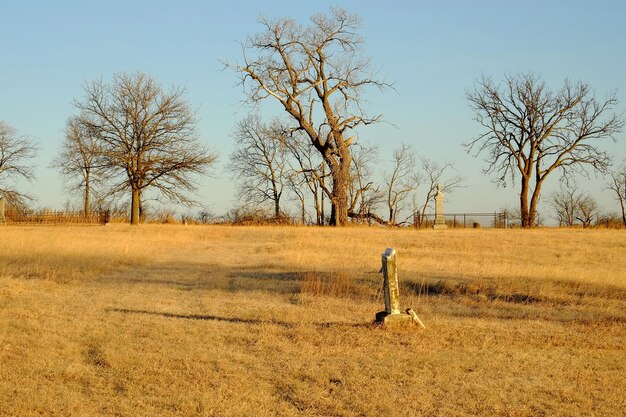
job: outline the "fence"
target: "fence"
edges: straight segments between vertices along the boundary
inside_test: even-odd
[[[505,212],[494,212],[492,213],[446,213],[444,217],[446,224],[451,228],[507,228],[511,227],[509,214]],[[433,226],[435,222],[435,213],[429,213],[422,216],[418,214],[413,217],[413,223],[414,227],[423,228],[428,228]]]
[[[110,211],[100,211],[91,213],[87,216],[82,212],[70,212],[64,211],[42,210],[37,211],[31,210],[8,210],[4,212],[6,224],[95,224],[107,224],[110,220]]]

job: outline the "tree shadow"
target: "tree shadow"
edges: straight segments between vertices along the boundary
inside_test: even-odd
[[[265,324],[274,325],[290,329],[297,327],[300,324],[274,320],[267,320],[251,319],[231,317],[225,317],[213,315],[195,314],[184,314],[165,312],[135,309],[115,308],[106,308],[105,312],[113,312],[127,314],[158,316],[167,318],[191,320],[212,321],[224,322],[240,324],[257,325],[261,325]],[[372,323],[357,323],[335,322],[323,322],[321,323],[311,323],[314,327],[325,328],[348,327],[353,328],[364,328],[373,327]]]

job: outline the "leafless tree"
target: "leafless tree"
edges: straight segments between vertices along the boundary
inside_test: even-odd
[[[33,167],[27,162],[36,156],[37,146],[28,137],[19,135],[15,129],[4,122],[0,121],[0,196],[4,198],[9,207],[23,207],[28,199],[32,198],[26,193],[18,191],[11,183],[18,179],[24,179],[31,182],[34,177]]]
[[[290,170],[286,178],[286,186],[291,192],[293,196],[292,198],[297,202],[299,209],[300,221],[303,225],[307,223],[307,192],[305,188],[306,181],[304,176],[298,174],[297,172]],[[318,223],[320,217],[318,212]]]
[[[457,189],[463,186],[463,177],[457,174],[448,174],[449,171],[454,170],[454,164],[450,162],[439,163],[429,158],[421,158],[420,163],[420,169],[416,181],[419,186],[418,193],[422,192],[422,198],[416,193],[413,208],[414,223],[416,227],[421,227],[426,218],[426,210],[434,208],[436,194],[438,185],[441,192],[448,195]]]
[[[316,225],[325,225],[325,196],[329,196],[333,193],[329,189],[326,183],[328,176],[329,176],[325,162],[321,159],[313,146],[308,141],[291,139],[285,141],[284,145],[288,151],[290,156],[288,162],[290,169],[289,179],[291,191],[296,195],[300,202],[301,206],[301,213],[306,211],[303,205],[305,201],[302,191],[295,189],[306,185],[311,195],[316,215]],[[290,135],[298,135],[298,132],[291,132]]]
[[[103,184],[106,162],[103,158],[97,133],[81,122],[80,117],[71,117],[67,123],[65,131],[65,139],[60,152],[51,163],[66,180],[66,184],[70,192],[78,192],[82,194],[83,200],[83,212],[86,217],[90,215],[92,201],[97,193],[97,185]]]
[[[401,146],[393,151],[392,163],[393,163],[391,171],[385,175],[384,183],[385,205],[388,212],[387,222],[393,225],[397,224],[397,217],[400,210],[404,208],[404,204],[408,201],[409,195],[419,187],[419,179],[417,175],[416,168],[417,157],[415,152],[410,145],[403,143]]]
[[[583,228],[588,228],[592,223],[598,216],[598,206],[596,201],[591,196],[587,195],[582,195],[578,201],[577,208],[577,220],[581,222]]]
[[[581,196],[576,190],[575,186],[572,184],[564,184],[559,190],[552,194],[550,201],[550,205],[553,207],[555,214],[560,226],[566,226],[570,227],[575,224],[579,203]]]
[[[230,159],[227,169],[232,173],[238,184],[240,201],[246,204],[262,205],[267,202],[271,202],[274,208],[274,214],[277,219],[283,214],[281,207],[281,201],[288,173],[287,156],[287,150],[284,145],[283,132],[281,128],[277,123],[264,124],[258,115],[252,115],[237,123],[233,136],[235,147]]]
[[[587,84],[565,82],[562,88],[554,94],[540,78],[532,74],[505,77],[503,85],[495,84],[484,76],[467,95],[468,99],[476,114],[476,119],[484,129],[483,133],[465,145],[469,153],[475,150],[475,155],[486,153],[486,173],[495,174],[497,183],[504,185],[516,178],[517,174],[521,176],[520,207],[523,228],[533,227],[536,223],[537,205],[545,179],[557,169],[566,177],[577,171],[586,172],[585,167],[591,167],[600,172],[605,172],[609,165],[609,156],[600,149],[601,140],[608,138],[615,139],[615,135],[622,129],[623,123],[619,116],[610,112],[617,103],[614,93],[603,100],[597,99]]]
[[[130,224],[140,223],[140,210],[142,195],[149,189],[153,189],[170,201],[186,204],[193,203],[187,193],[196,189],[194,175],[203,174],[215,163],[217,157],[197,140],[195,114],[183,98],[184,90],[178,87],[165,92],[149,75],[139,72],[134,74],[120,73],[114,74],[112,82],[108,84],[100,80],[84,85],[84,99],[74,102],[82,123],[97,134],[102,155],[108,167],[116,176],[110,191],[116,193],[131,190],[131,207]]]
[[[350,217],[361,222],[374,220],[379,222],[383,220],[374,215],[375,210],[384,200],[384,196],[380,187],[376,186],[374,180],[374,169],[379,160],[378,147],[372,144],[362,143],[359,142],[353,145],[352,160],[352,164],[349,185],[349,213]]]
[[[613,191],[617,200],[620,205],[622,220],[624,226],[626,227],[626,163],[620,167],[610,172],[610,179],[608,183],[608,188]]]
[[[328,167],[332,179],[330,224],[335,225],[345,225],[348,220],[348,192],[351,162],[351,145],[354,141],[357,127],[380,121],[380,116],[367,116],[361,106],[363,102],[362,93],[366,87],[384,88],[388,85],[373,78],[368,60],[361,58],[359,53],[364,40],[356,33],[361,20],[341,9],[333,9],[329,15],[319,14],[311,16],[311,26],[302,26],[290,18],[261,19],[264,30],[248,39],[243,45],[243,65],[234,66],[241,76],[241,81],[250,100],[255,103],[268,99],[276,100],[289,116],[294,129],[303,134],[293,138],[299,139],[304,138],[313,145]]]

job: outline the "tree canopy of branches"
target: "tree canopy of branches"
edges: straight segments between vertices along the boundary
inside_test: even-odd
[[[243,203],[248,204],[260,205],[269,201],[273,204],[275,218],[279,218],[283,214],[281,208],[281,200],[285,186],[288,166],[286,161],[287,153],[282,136],[282,129],[276,123],[268,125],[263,123],[257,115],[251,115],[238,123],[232,135],[235,142],[235,147],[230,157],[230,161],[227,168],[234,176],[238,184],[238,196]]]
[[[83,200],[83,212],[86,217],[90,215],[91,209],[91,203],[95,193],[94,186],[102,183],[104,174],[105,163],[103,159],[97,134],[77,117],[71,117],[67,123],[65,131],[65,139],[61,151],[52,162],[52,166],[65,178],[67,187],[70,192],[78,192],[82,194]]]
[[[558,169],[567,177],[575,171],[586,172],[585,168],[590,167],[601,172],[606,172],[611,158],[600,149],[601,139],[611,138],[615,141],[615,134],[622,130],[623,123],[619,116],[611,112],[617,101],[614,93],[603,100],[597,99],[587,84],[566,82],[556,93],[552,92],[539,77],[532,74],[523,74],[515,76],[507,76],[500,86],[484,76],[466,96],[476,114],[476,120],[485,131],[466,145],[468,152],[475,151],[476,156],[486,153],[486,173],[495,174],[497,183],[505,185],[519,174],[521,180],[520,201],[520,211],[523,227],[527,228],[535,226],[537,207],[543,184],[550,174]]]
[[[4,198],[10,207],[19,207],[23,206],[26,200],[30,199],[27,193],[19,192],[12,184],[12,182],[21,178],[30,181],[34,178],[33,167],[27,162],[36,156],[36,145],[27,137],[18,135],[17,131],[12,127],[4,122],[0,121],[0,197]]]
[[[292,136],[297,140],[305,137],[321,155],[329,169],[332,180],[331,207],[331,225],[345,225],[348,220],[348,186],[352,156],[350,146],[355,140],[357,127],[377,122],[382,116],[367,116],[362,108],[363,101],[362,94],[367,87],[386,88],[386,83],[375,79],[370,70],[369,62],[359,55],[364,40],[356,33],[360,25],[359,18],[340,9],[333,9],[329,15],[319,14],[312,16],[310,26],[304,26],[289,18],[262,19],[263,31],[250,37],[243,45],[243,64],[235,67],[241,77],[241,82],[250,100],[255,103],[268,99],[275,100],[289,116],[293,123],[292,129],[303,134]]]
[[[153,189],[169,200],[177,203],[192,204],[187,192],[196,190],[197,185],[192,176],[198,174],[204,174],[218,158],[197,140],[195,114],[183,98],[184,90],[178,87],[165,92],[151,77],[139,72],[134,74],[120,73],[114,74],[112,82],[108,84],[100,80],[84,85],[84,99],[75,102],[81,123],[97,135],[101,156],[113,181],[109,193],[131,192],[131,207],[130,224],[140,223],[139,210],[143,191]]]
[[[610,179],[608,183],[609,189],[613,191],[618,202],[620,206],[623,224],[626,228],[626,163],[618,168],[610,172]]]

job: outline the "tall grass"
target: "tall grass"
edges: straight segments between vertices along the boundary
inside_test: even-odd
[[[617,230],[415,230],[364,228],[247,227],[156,225],[141,226],[112,225],[106,226],[0,227],[0,416],[191,416],[307,415],[350,416],[394,414],[463,416],[622,415],[624,409],[626,325],[626,234]],[[428,328],[386,332],[371,326],[375,313],[383,308],[379,257],[387,246],[398,250],[402,308],[413,307]]]

